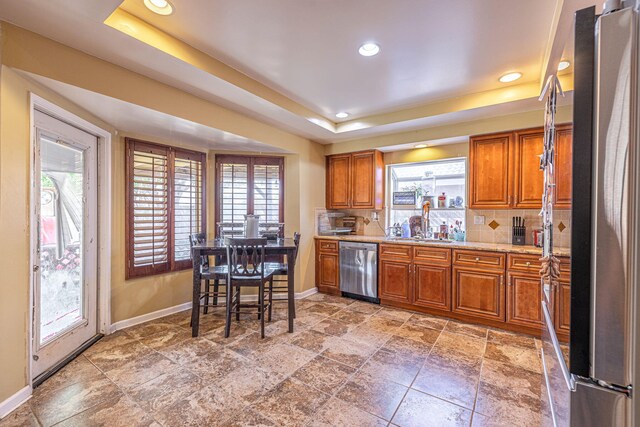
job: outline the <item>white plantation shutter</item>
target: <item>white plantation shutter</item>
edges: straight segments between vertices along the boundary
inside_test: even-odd
[[[219,164],[219,214],[220,222],[231,224],[243,223],[244,217],[248,212],[249,196],[248,186],[249,178],[249,164],[242,160],[238,160],[234,158],[231,158]],[[224,227],[225,233],[232,234],[242,232],[242,227],[235,227],[231,225]]]
[[[203,192],[203,174],[204,162],[202,156],[176,151],[174,162],[174,178],[173,182],[174,190],[173,202],[174,230],[174,260],[176,264],[183,263],[190,264],[190,244],[189,235],[204,231]]]
[[[226,234],[243,234],[244,214],[255,214],[260,216],[259,223],[280,223],[284,222],[283,213],[283,169],[284,159],[280,157],[270,157],[222,155],[216,155],[216,188],[218,200],[216,207],[216,222],[224,224],[222,231]]]
[[[281,164],[254,164],[253,169],[253,192],[254,214],[261,216],[259,222],[276,223],[280,222],[281,194]]]
[[[205,180],[205,158],[204,154],[127,138],[127,233],[128,237],[127,252],[127,278],[149,275],[191,267],[189,235],[193,233],[204,232],[205,226],[204,192]]]

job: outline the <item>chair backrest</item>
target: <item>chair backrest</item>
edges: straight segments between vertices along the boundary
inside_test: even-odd
[[[226,242],[228,269],[231,278],[254,277],[259,277],[264,278],[264,270],[265,246],[267,243],[267,238],[228,238]]]
[[[196,233],[189,235],[190,245],[192,249],[194,245],[199,244],[206,243],[206,234],[204,233]],[[201,264],[204,268],[209,266],[209,261],[208,256],[202,256],[201,259]]]

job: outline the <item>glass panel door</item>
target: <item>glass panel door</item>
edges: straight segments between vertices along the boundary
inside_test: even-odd
[[[97,138],[76,128],[44,114],[36,112],[36,135],[34,159],[34,227],[37,232],[35,236],[34,268],[34,356],[33,373],[35,377],[57,363],[97,333],[97,164],[96,160]]]

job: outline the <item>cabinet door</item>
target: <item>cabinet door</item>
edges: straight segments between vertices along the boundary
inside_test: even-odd
[[[506,319],[508,323],[541,329],[543,326],[543,315],[541,307],[542,296],[541,279],[533,275],[526,275],[510,273],[508,278],[507,295],[507,304]]]
[[[379,273],[380,283],[380,299],[385,300],[391,300],[408,304],[411,303],[411,295],[410,291],[411,277],[411,265],[410,261],[397,261],[381,260]]]
[[[504,285],[504,273],[492,271],[472,270],[455,267],[453,269],[453,302],[452,311],[458,313],[483,318],[500,321],[504,321],[505,317],[504,298],[505,300]]]
[[[510,162],[512,133],[504,133],[474,137],[470,139],[469,169],[470,175],[469,204],[470,208],[483,209],[510,208],[511,181]]]
[[[556,289],[555,302],[555,320],[556,332],[559,336],[568,336],[570,329],[570,298],[571,294],[570,281],[561,279],[560,280]]]
[[[451,310],[451,267],[445,266],[426,265],[414,264],[414,279],[413,302],[414,305],[449,311]]]
[[[519,208],[532,208],[539,209],[542,205],[542,198],[544,183],[544,177],[543,172],[540,168],[540,156],[543,152],[544,148],[544,131],[543,127],[524,131],[520,131],[515,134],[514,167],[514,207]]]
[[[356,153],[352,154],[351,167],[351,189],[352,195],[351,208],[365,208],[374,209],[376,206],[376,177],[375,152]]]
[[[337,254],[325,253],[320,253],[317,255],[318,259],[318,286],[322,287],[339,289],[339,263]]]
[[[327,209],[335,209],[350,208],[351,188],[351,154],[339,155],[327,157],[327,176],[326,205]]]
[[[555,150],[555,208],[562,209],[569,209],[571,206],[572,184],[572,125],[563,125],[558,127],[556,131]]]

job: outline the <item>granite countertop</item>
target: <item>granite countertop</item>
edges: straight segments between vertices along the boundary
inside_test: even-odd
[[[315,236],[316,239],[348,241],[410,245],[415,245],[474,250],[481,250],[510,253],[516,253],[542,255],[542,249],[531,245],[526,245],[522,246],[518,245],[494,243],[446,241],[441,242],[433,241],[422,241],[399,239],[389,238],[382,236],[348,235],[340,236]],[[570,256],[570,248],[555,247],[554,252],[556,256]]]

